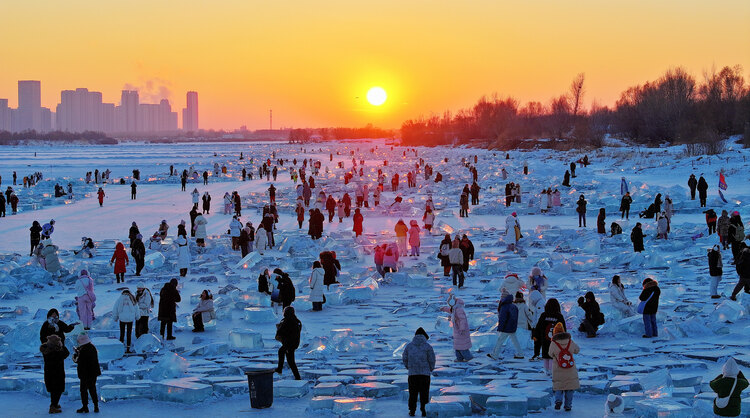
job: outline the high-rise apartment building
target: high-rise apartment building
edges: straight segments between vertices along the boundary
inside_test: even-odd
[[[18,121],[14,131],[19,131],[34,130],[41,131],[42,125],[41,90],[40,81],[26,80],[18,81]]]
[[[194,132],[199,130],[198,101],[198,93],[194,91],[189,91],[191,92],[187,92],[186,99],[186,108],[183,109],[183,131],[192,131]]]

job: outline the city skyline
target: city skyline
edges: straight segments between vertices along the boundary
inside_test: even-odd
[[[176,110],[186,107],[184,91],[201,91],[201,128],[230,129],[245,125],[253,129],[268,127],[268,109],[274,109],[275,125],[301,127],[374,125],[393,129],[409,118],[469,107],[482,95],[511,95],[521,102],[538,101],[546,104],[565,91],[571,79],[583,71],[587,76],[586,107],[595,101],[611,107],[626,88],[657,79],[666,69],[682,66],[699,80],[705,70],[740,64],[749,79],[750,1],[729,0],[719,3],[667,0],[659,2],[617,0],[605,3],[591,0],[563,3],[545,0],[531,3],[476,0],[469,2],[409,2],[385,0],[375,4],[329,0],[318,2],[292,1],[284,4],[227,0],[210,3],[192,2],[179,9],[168,3],[137,0],[118,5],[81,0],[65,3],[41,0],[37,2],[8,2],[0,18],[1,56],[0,94],[16,107],[15,97],[9,97],[17,80],[43,80],[42,106],[54,108],[60,90],[80,86],[103,92],[104,102],[115,103],[121,90],[137,88],[154,103],[166,97]],[[388,102],[378,107],[367,104],[365,93],[376,85],[388,92]]]
[[[61,131],[70,132],[96,131],[108,134],[124,134],[163,133],[179,131],[178,111],[172,111],[170,100],[162,98],[158,103],[144,103],[140,101],[139,90],[122,90],[119,105],[103,102],[103,93],[80,87],[73,90],[61,90],[59,102],[53,109],[42,106],[41,97],[43,91],[40,80],[18,80],[17,108],[10,107],[8,98],[0,98],[0,131],[21,132],[32,130],[39,132]],[[199,125],[198,112],[198,92],[191,91],[186,94],[186,108],[182,109],[183,119],[183,131],[189,132],[198,130]]]

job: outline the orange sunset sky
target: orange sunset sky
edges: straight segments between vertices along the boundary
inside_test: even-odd
[[[119,103],[120,91],[127,85],[140,87],[142,102],[154,102],[165,95],[176,110],[184,107],[186,90],[199,91],[201,128],[268,128],[268,109],[274,109],[274,127],[360,126],[368,123],[387,128],[398,128],[405,119],[470,106],[483,94],[512,95],[521,101],[538,100],[546,103],[553,96],[563,93],[576,73],[586,72],[587,100],[612,105],[624,88],[656,78],[671,66],[683,66],[700,80],[705,69],[740,64],[750,79],[750,1],[634,0],[561,1],[319,0],[218,0],[214,1],[114,0],[2,0],[0,7],[0,96],[16,106],[18,79],[42,80],[42,105],[55,109],[61,90],[83,87],[102,92],[106,102]],[[376,108],[365,101],[366,90],[375,85],[387,90],[388,101]]]

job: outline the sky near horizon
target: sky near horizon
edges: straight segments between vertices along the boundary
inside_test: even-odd
[[[580,72],[586,73],[586,103],[614,104],[623,89],[658,77],[671,67],[682,66],[701,81],[704,70],[742,64],[746,80],[750,79],[750,1],[539,0],[527,2],[496,0],[295,0],[277,1],[231,0],[130,0],[126,1],[66,0],[1,0],[0,5],[0,98],[8,98],[11,106],[17,105],[17,80],[30,79],[42,81],[42,105],[53,109],[60,99],[60,90],[83,87],[102,92],[105,102],[119,103],[122,88],[138,88],[143,103],[169,98],[174,110],[184,108],[186,91],[199,91],[201,128],[268,128],[268,109],[273,109],[275,127],[363,126],[368,123],[385,128],[398,128],[405,119],[469,107],[482,95],[510,95],[522,102],[533,100],[545,103],[566,91],[571,80]],[[388,92],[386,104],[376,107],[366,103],[366,91],[376,85]]]

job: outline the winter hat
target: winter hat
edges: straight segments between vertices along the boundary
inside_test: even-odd
[[[429,340],[429,337],[425,330],[421,327],[417,329],[415,333],[415,337],[417,335],[422,335],[426,338],[425,339]]]
[[[542,274],[542,272],[540,268],[536,266],[532,268],[531,273],[532,276],[541,276]]]
[[[136,235],[136,239],[141,240],[143,239],[142,233],[141,235],[140,233]]]
[[[733,211],[732,214],[732,216],[739,216],[739,212],[737,211]]]
[[[144,283],[146,282],[140,281],[137,285],[137,289],[143,289],[147,288],[146,284]]]
[[[739,369],[737,364],[734,358],[730,357],[724,365],[722,369],[722,375],[725,377],[736,377],[739,373]]]
[[[89,275],[88,271],[86,269],[82,269],[84,270],[81,270],[79,276],[82,277],[88,277]]]
[[[91,342],[90,338],[87,333],[82,333],[78,335],[77,340],[79,346],[87,344]]]
[[[609,394],[607,398],[606,404],[606,408],[607,412],[609,412],[617,414],[621,414],[624,410],[625,407],[623,398],[621,396],[613,394]]]
[[[52,334],[47,336],[47,343],[53,345],[61,345],[62,342],[60,337],[59,336],[55,334]]]
[[[505,277],[506,279],[510,277],[516,277],[514,278],[518,279],[518,275],[515,273],[507,273]]]
[[[510,294],[506,288],[504,287],[503,286],[501,293],[501,300],[506,298],[506,297],[510,296]]]
[[[562,323],[558,322],[554,327],[553,331],[553,335],[555,335],[566,332],[565,331],[564,326]]]
[[[511,215],[515,217],[517,216],[517,213],[516,212],[512,212],[512,214]]]

